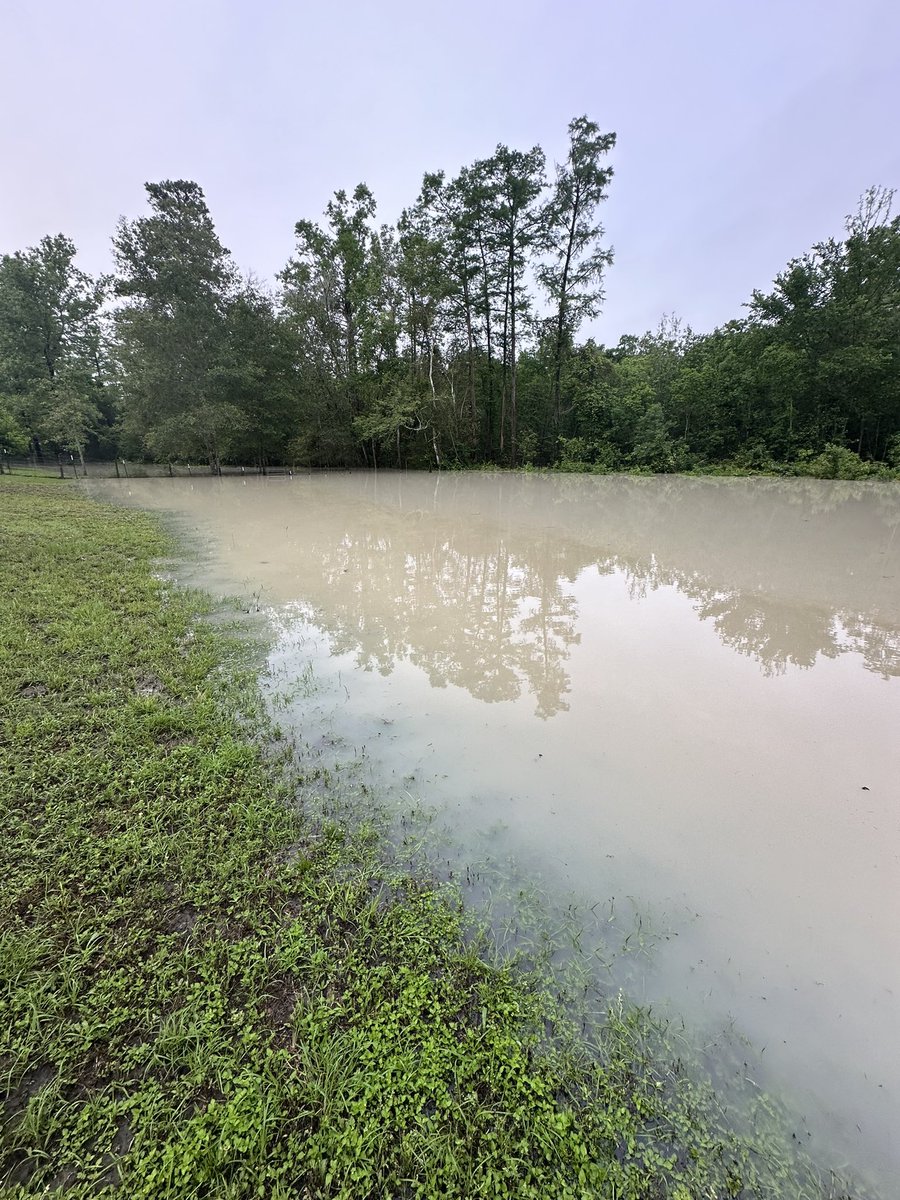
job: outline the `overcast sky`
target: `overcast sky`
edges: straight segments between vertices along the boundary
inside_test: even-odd
[[[33,245],[46,233],[65,232],[76,241],[86,271],[111,269],[110,238],[118,218],[144,212],[144,181],[186,177],[201,183],[221,237],[242,268],[270,280],[291,254],[295,220],[319,217],[332,192],[365,181],[377,197],[380,220],[391,221],[416,197],[425,170],[455,171],[504,143],[521,149],[541,144],[550,163],[565,156],[567,122],[583,113],[619,136],[604,222],[615,253],[604,312],[592,331],[607,344],[656,325],[663,312],[676,312],[701,333],[739,314],[754,287],[765,287],[789,258],[842,228],[843,219],[869,185],[900,186],[900,7],[896,0],[509,0],[368,0],[255,0],[5,0],[0,7],[0,142],[4,175],[0,198],[0,253]]]

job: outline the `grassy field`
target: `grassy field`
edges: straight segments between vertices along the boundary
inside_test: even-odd
[[[370,825],[319,820],[303,807],[303,780],[279,764],[256,702],[248,644],[205,618],[210,603],[155,579],[153,561],[172,550],[151,517],[90,502],[70,482],[0,479],[0,803],[4,833],[0,877],[0,1091],[3,1097],[0,1179],[10,1196],[245,1197],[619,1197],[816,1197],[844,1194],[835,1182],[815,1176],[760,1098],[753,1133],[734,1135],[713,1092],[691,1075],[659,1029],[612,997],[605,1018],[590,1030],[546,979],[498,962],[488,939],[475,932],[452,891],[415,869],[399,869]]]

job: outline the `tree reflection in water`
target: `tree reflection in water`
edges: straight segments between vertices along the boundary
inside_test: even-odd
[[[364,529],[356,536],[349,532],[336,544],[314,539],[308,553],[321,567],[321,584],[329,599],[319,619],[331,636],[335,653],[353,653],[360,667],[389,674],[397,660],[406,660],[423,669],[434,687],[461,686],[477,699],[491,702],[516,699],[524,690],[536,696],[538,714],[545,718],[565,709],[569,682],[565,667],[570,647],[581,639],[576,631],[577,607],[571,588],[573,565],[565,547],[549,544],[536,549],[524,543],[512,548],[508,539],[458,534],[420,538],[412,545],[402,530],[376,533]]]
[[[896,488],[814,481],[597,478],[466,477],[443,480],[426,509],[403,507],[411,492],[420,505],[426,494],[415,478],[372,476],[358,492],[338,537],[332,515],[320,522],[314,504],[303,539],[304,587],[337,651],[353,653],[362,668],[388,673],[400,659],[421,667],[434,687],[459,686],[486,703],[534,695],[537,714],[545,719],[567,709],[570,681],[566,666],[572,646],[580,641],[576,580],[587,569],[622,575],[633,600],[668,586],[689,597],[700,620],[711,622],[723,645],[757,660],[765,674],[777,674],[849,652],[859,653],[864,667],[886,678],[900,674],[897,588],[900,506]],[[485,516],[492,489],[503,497],[489,517]]]

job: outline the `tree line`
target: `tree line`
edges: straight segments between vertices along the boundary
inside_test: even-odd
[[[891,217],[892,191],[874,188],[864,195],[840,238],[828,239],[789,263],[767,292],[753,291],[744,316],[702,336],[667,316],[656,330],[607,347],[578,337],[585,322],[600,313],[611,254],[599,216],[614,173],[608,161],[616,136],[582,116],[569,123],[566,159],[549,171],[542,148],[515,150],[503,145],[450,178],[444,172],[426,173],[418,196],[394,225],[377,224],[375,199],[366,185],[335,193],[320,222],[297,221],[295,250],[271,289],[241,275],[219,238],[200,186],[188,180],[148,183],[145,215],[119,222],[113,238],[115,273],[96,279],[77,268],[75,244],[60,233],[0,261],[0,447],[10,453],[66,452],[162,461],[206,461],[214,472],[227,462],[324,466],[554,466],[572,470],[772,469],[782,463],[819,474],[864,475],[881,462],[900,468],[900,217]]]

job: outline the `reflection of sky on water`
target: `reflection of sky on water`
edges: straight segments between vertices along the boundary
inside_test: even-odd
[[[762,481],[646,480],[502,480],[502,510],[488,515],[466,479],[462,490],[454,477],[415,488],[408,478],[388,475],[368,478],[354,491],[361,503],[341,522],[337,513],[317,514],[302,534],[304,594],[318,607],[339,651],[354,650],[360,667],[386,672],[401,658],[421,667],[434,687],[456,684],[483,701],[511,700],[523,693],[534,695],[538,716],[549,717],[567,708],[569,649],[579,642],[579,612],[572,585],[584,570],[623,574],[632,600],[668,585],[689,598],[699,619],[711,622],[723,645],[756,660],[767,675],[850,652],[859,653],[863,666],[885,678],[900,673],[900,608],[898,604],[900,496],[855,485]]]
[[[568,660],[581,635],[574,583],[585,570],[623,574],[632,600],[671,586],[690,599],[696,616],[712,625],[723,645],[754,660],[770,675],[848,653],[858,654],[863,667],[886,679],[900,673],[900,486],[808,480],[647,478],[498,475],[430,476],[364,472],[283,479],[131,481],[129,488],[142,503],[179,506],[200,515],[211,501],[219,523],[231,523],[235,535],[223,548],[237,577],[275,603],[299,597],[314,606],[340,651],[353,650],[361,667],[386,673],[400,659],[419,665],[436,688],[455,683],[483,702],[531,695],[542,718],[566,710],[570,685]]]

